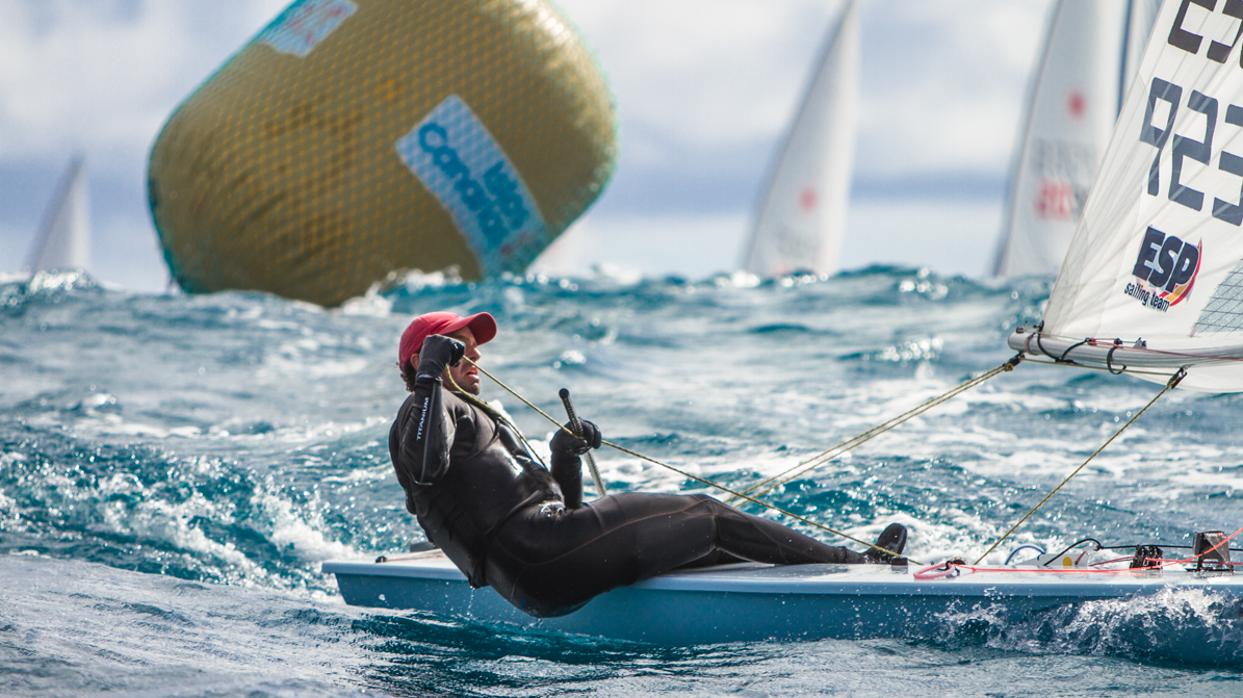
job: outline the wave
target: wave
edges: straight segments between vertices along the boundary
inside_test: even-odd
[[[638,278],[604,272],[570,278],[532,275],[471,284],[449,274],[406,274],[332,311],[259,293],[143,294],[110,289],[75,271],[0,281],[0,552],[25,552],[197,582],[331,599],[336,589],[318,570],[326,557],[370,558],[422,538],[388,469],[387,427],[404,395],[396,369],[396,339],[412,314],[437,309],[495,314],[502,331],[484,350],[486,367],[556,415],[558,387],[572,387],[580,413],[601,425],[606,437],[729,485],[746,484],[787,467],[1008,359],[1004,339],[1015,323],[1036,320],[1051,287],[1048,278],[986,283],[914,268],[872,267],[827,277],[797,274],[770,280],[728,273],[700,279]],[[1153,394],[1150,385],[1109,376],[1023,366],[772,492],[773,502],[854,534],[868,536],[892,519],[910,525],[912,553],[927,559],[978,552]],[[1237,528],[1235,435],[1243,397],[1177,394],[1140,422],[1021,531],[1015,541],[1056,545],[1090,534],[1117,542],[1185,540],[1193,529]],[[1036,637],[1047,651],[1145,658],[1143,646],[1122,646],[1123,628],[1097,640],[1066,617],[1079,634],[1057,635],[1047,626],[988,630],[984,648],[1027,652],[1004,638]],[[703,488],[631,457],[602,452],[599,458],[611,490],[668,491]],[[502,399],[522,429],[538,441],[553,428],[489,383],[486,397]]]

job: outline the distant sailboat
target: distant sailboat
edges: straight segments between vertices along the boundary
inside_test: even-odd
[[[76,156],[69,164],[46,211],[37,236],[32,243],[25,265],[26,271],[35,272],[43,270],[72,268],[87,269],[90,259],[90,241],[87,186],[84,157]]]
[[[838,269],[853,158],[859,57],[859,26],[855,1],[849,0],[840,12],[821,47],[817,66],[772,172],[764,195],[760,202],[749,241],[744,248],[743,269],[766,277],[805,268],[819,273],[832,273]]]
[[[1082,214],[1083,207],[1128,86],[1135,73],[1160,3],[1156,0],[1059,0],[1053,7],[1041,58],[1031,83],[1025,120],[1012,173],[1003,231],[992,270],[995,275],[1052,274],[1057,270]]]

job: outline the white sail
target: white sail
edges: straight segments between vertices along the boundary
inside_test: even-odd
[[[1156,0],[1059,0],[1052,8],[1041,57],[1031,83],[1025,119],[1010,180],[1010,189],[1001,240],[993,271],[995,275],[1052,274],[1057,270],[1081,217],[1083,205],[1109,139],[1127,87],[1142,54],[1157,8]]]
[[[43,270],[71,268],[84,269],[89,265],[90,245],[87,185],[83,158],[79,156],[72,160],[62,178],[45,214],[38,234],[32,244],[27,258],[26,269],[32,272]]]
[[[1122,65],[1121,76],[1122,81],[1121,90],[1118,94],[1118,110],[1120,114],[1123,104],[1123,100],[1137,72],[1144,55],[1153,26],[1161,5],[1161,0],[1127,0],[1127,31],[1123,51],[1124,61]]]
[[[1191,0],[1170,0],[1162,6],[1136,79],[1128,94],[1085,211],[1056,280],[1040,332],[1016,332],[1009,344],[1026,351],[1119,370],[1123,366],[1140,376],[1158,381],[1183,366],[1189,371],[1181,386],[1214,392],[1243,391],[1243,68],[1241,64],[1243,9],[1236,3],[1221,3],[1213,10]]]
[[[762,275],[776,275],[803,268],[826,274],[838,269],[854,150],[859,53],[859,29],[855,1],[849,0],[839,14],[822,44],[816,68],[771,174],[765,194],[758,207],[749,242],[745,245],[742,266],[748,271]]]

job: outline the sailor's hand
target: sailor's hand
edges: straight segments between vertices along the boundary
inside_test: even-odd
[[[445,367],[456,365],[461,359],[465,351],[464,343],[456,339],[441,335],[432,335],[425,338],[419,353],[419,363],[416,378],[418,382],[430,382],[440,377]]]
[[[594,448],[599,448],[602,443],[602,437],[599,429],[595,424],[587,420],[580,420],[582,431],[582,437],[573,435],[573,428],[570,422],[566,423],[563,428],[556,431],[550,442],[550,450],[555,453],[579,456]]]

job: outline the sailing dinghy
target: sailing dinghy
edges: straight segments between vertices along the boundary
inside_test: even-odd
[[[90,257],[90,236],[88,211],[87,185],[83,158],[79,155],[70,162],[45,213],[39,232],[32,243],[27,256],[25,267],[29,272],[57,269],[87,269]]]
[[[1240,66],[1242,14],[1231,2],[1214,12],[1187,0],[1164,4],[1077,230],[1054,287],[1042,327],[1016,330],[1008,343],[1033,362],[1057,362],[1104,369],[1168,383],[1159,396],[1175,386],[1219,392],[1243,390],[1243,70]],[[722,642],[772,638],[854,638],[917,635],[954,625],[968,613],[982,613],[1001,621],[1036,618],[1103,601],[1113,617],[1126,605],[1159,594],[1156,606],[1187,597],[1230,629],[1243,608],[1243,575],[1235,575],[1231,554],[1243,530],[1197,532],[1189,546],[1167,541],[1105,546],[1089,538],[1055,554],[1043,552],[1010,565],[1026,545],[1012,552],[1004,563],[991,562],[990,553],[1067,482],[1069,476],[972,565],[958,559],[931,566],[734,565],[676,572],[608,592],[563,618],[534,619],[519,612],[489,588],[474,590],[444,556],[435,550],[370,563],[327,562],[347,603],[390,609],[414,609],[432,614],[662,644]],[[1216,650],[1192,624],[1163,624],[1159,639],[1179,658],[1214,660]]]
[[[516,609],[490,588],[472,590],[460,572],[438,551],[426,551],[390,561],[372,563],[326,562],[323,571],[335,574],[345,602],[352,605],[391,609],[413,609],[438,615],[540,630],[557,631],[669,646],[774,639],[859,638],[925,636],[951,625],[954,614],[985,607],[998,620],[1017,621],[1073,604],[1151,594],[1172,589],[1219,594],[1231,600],[1236,613],[1243,604],[1243,577],[1203,574],[1177,569],[1129,574],[1050,574],[1058,568],[1041,567],[1027,571],[979,572],[949,578],[880,565],[805,565],[783,566],[740,564],[676,572],[601,594],[578,611],[556,618],[535,619]]]
[[[1053,6],[1040,60],[1031,81],[1025,118],[1011,175],[1003,230],[991,273],[997,276],[1055,274],[1082,215],[1082,210],[1129,85],[1136,71],[1156,14],[1157,0],[1060,0]]]
[[[782,275],[797,270],[809,270],[825,275],[838,270],[853,159],[859,56],[859,24],[855,0],[849,0],[840,12],[822,44],[816,68],[772,171],[743,255],[743,269],[762,276]]]

